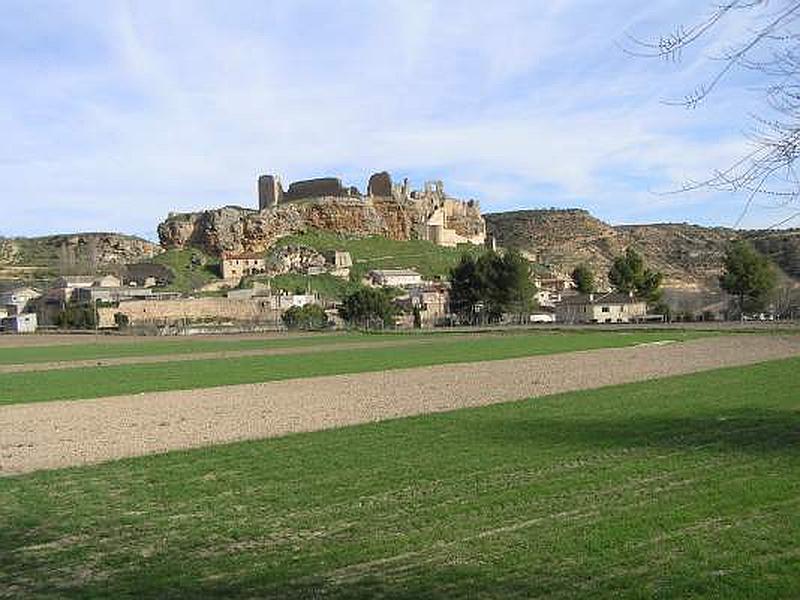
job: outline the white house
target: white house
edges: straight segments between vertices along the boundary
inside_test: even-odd
[[[30,287],[17,287],[0,294],[0,307],[6,311],[6,314],[17,314],[25,312],[30,307],[30,303],[40,297],[41,293]]]
[[[0,322],[2,325],[2,330],[14,333],[34,333],[38,327],[37,313],[23,313],[10,316],[5,318]]]
[[[422,284],[422,276],[417,272],[410,269],[386,269],[382,270],[373,270],[369,272],[368,277],[370,284],[376,286],[403,287],[418,286]]]
[[[646,317],[647,308],[645,302],[634,298],[632,294],[625,294],[608,292],[604,293],[579,294],[565,297],[556,307],[556,317],[558,322],[567,323],[626,323],[640,321]]]

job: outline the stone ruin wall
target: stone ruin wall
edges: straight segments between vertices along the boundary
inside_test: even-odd
[[[280,312],[271,308],[269,300],[242,300],[223,298],[188,298],[182,299],[153,301],[149,300],[139,300],[122,302],[118,307],[98,307],[100,328],[116,328],[115,314],[120,313],[128,317],[130,326],[174,324],[186,320],[190,322],[209,320],[245,322],[270,322],[280,318]]]
[[[163,248],[198,247],[215,256],[225,252],[263,252],[282,237],[315,228],[341,235],[361,237],[376,235],[399,241],[422,239],[449,245],[464,242],[482,244],[485,237],[485,224],[476,201],[465,202],[445,196],[441,182],[429,182],[422,191],[410,191],[407,180],[401,185],[394,185],[387,171],[370,176],[367,196],[363,196],[356,188],[346,188],[338,178],[323,178],[292,183],[285,192],[278,176],[262,175],[258,181],[260,211],[230,206],[204,212],[172,215],[157,228]]]

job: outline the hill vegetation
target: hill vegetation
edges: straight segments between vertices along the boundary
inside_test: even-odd
[[[596,275],[599,287],[606,287],[606,276],[616,256],[623,255],[629,245],[641,252],[650,266],[665,275],[665,288],[699,290],[717,289],[727,245],[736,239],[746,239],[775,262],[787,276],[800,277],[800,230],[770,231],[741,231],[719,227],[712,228],[680,223],[612,226],[579,209],[548,209],[486,214],[487,232],[495,237],[501,246],[519,249],[535,262],[544,264],[566,275],[582,264],[590,266]]]
[[[0,279],[32,281],[39,279],[51,279],[61,274],[93,274],[97,272],[111,272],[117,267],[126,263],[147,260],[159,254],[162,250],[158,245],[138,237],[115,233],[76,233],[27,238],[0,238]]]
[[[361,280],[370,270],[407,268],[416,270],[426,279],[447,279],[452,268],[457,265],[463,254],[477,256],[484,252],[484,248],[468,244],[453,248],[440,247],[430,242],[421,240],[399,241],[377,236],[359,238],[347,237],[324,231],[314,230],[305,233],[282,238],[274,245],[276,249],[288,246],[305,246],[321,252],[336,250],[349,252],[353,261],[349,280],[326,274],[309,276],[298,274],[283,274],[270,278],[273,288],[294,292],[301,292],[307,289],[320,294],[323,298],[340,300],[357,288]],[[266,277],[258,276],[252,279],[264,281]]]
[[[166,266],[173,272],[174,278],[170,285],[165,287],[163,291],[177,291],[187,293],[194,291],[205,285],[221,279],[219,259],[207,255],[199,249],[187,249],[183,250],[168,250],[153,258],[150,262]]]

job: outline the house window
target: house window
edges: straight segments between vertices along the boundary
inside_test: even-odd
[[[601,308],[601,312],[606,313],[610,312],[610,307],[608,306],[604,306]]]

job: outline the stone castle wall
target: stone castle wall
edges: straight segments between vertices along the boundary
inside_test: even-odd
[[[188,298],[184,299],[149,301],[133,301],[123,302],[117,307],[98,307],[101,328],[115,327],[115,314],[120,313],[127,316],[131,326],[151,324],[165,324],[178,322],[185,320],[192,322],[211,320],[234,321],[242,322],[275,321],[280,318],[280,312],[272,309],[268,298],[243,300],[224,298]]]
[[[441,182],[429,182],[422,191],[410,191],[406,180],[402,186],[395,186],[387,172],[373,174],[369,181],[368,196],[363,196],[356,188],[345,188],[337,178],[325,178],[293,182],[285,193],[278,177],[270,175],[261,176],[258,181],[260,211],[230,206],[204,212],[172,215],[158,226],[160,242],[166,248],[199,247],[214,255],[224,252],[263,252],[281,237],[316,229],[346,236],[381,236],[400,241],[420,239],[451,246],[460,243],[483,244],[485,237],[485,225],[477,202],[465,202],[446,196]]]

